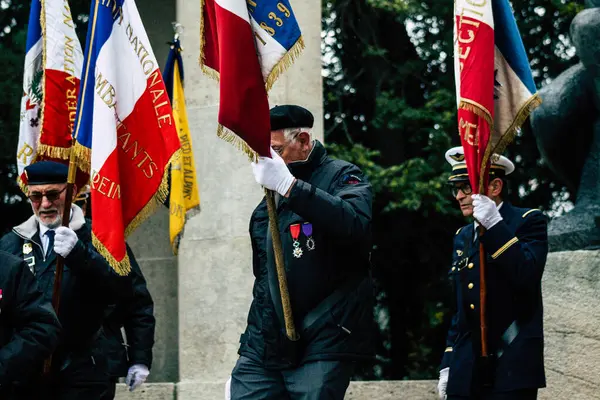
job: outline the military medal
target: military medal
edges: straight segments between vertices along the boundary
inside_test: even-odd
[[[299,241],[300,230],[301,230],[300,224],[292,224],[294,225],[290,225],[290,232],[293,239],[293,246],[294,248],[293,253],[294,257],[298,258],[302,257],[303,253],[300,242]]]
[[[32,244],[29,242],[27,242],[23,244],[23,246],[22,251],[24,255],[27,255],[31,253],[32,251]]]
[[[308,237],[306,244],[307,247],[309,251],[311,251],[315,249],[315,243],[313,238],[312,237],[313,229],[312,224],[307,222],[302,225],[302,230],[304,234],[304,235]]]

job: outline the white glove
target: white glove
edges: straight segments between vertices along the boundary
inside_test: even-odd
[[[472,195],[473,215],[476,220],[486,229],[490,229],[499,222],[503,219],[500,214],[497,207],[496,203],[488,197],[484,195],[476,194]]]
[[[225,385],[225,400],[230,400],[231,398],[230,390],[231,382],[231,376],[230,376],[227,381]]]
[[[143,384],[146,380],[149,375],[149,370],[145,365],[141,364],[134,364],[129,368],[127,376],[125,382],[128,387],[131,392]]]
[[[441,400],[445,400],[447,397],[446,391],[448,382],[449,374],[449,367],[442,369],[439,374],[438,389],[439,399]]]
[[[67,257],[73,249],[78,241],[77,235],[72,229],[65,227],[60,226],[55,230],[54,249],[55,253],[63,257]]]
[[[266,188],[278,192],[280,195],[285,196],[295,180],[295,179],[287,167],[283,159],[271,148],[271,154],[272,158],[260,157],[256,163],[252,162],[252,167],[255,178],[257,182]]]

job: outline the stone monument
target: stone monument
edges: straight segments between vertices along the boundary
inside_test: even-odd
[[[588,248],[600,248],[600,40],[600,0],[586,0],[586,9],[577,14],[571,23],[570,35],[580,61],[575,65],[565,71],[556,79],[539,91],[544,104],[534,111],[530,121],[542,156],[559,179],[568,186],[572,192],[576,192],[575,207],[572,211],[554,221],[550,226],[549,235],[551,250],[572,250]]]

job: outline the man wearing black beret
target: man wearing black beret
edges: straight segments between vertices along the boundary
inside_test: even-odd
[[[104,337],[101,329],[105,310],[116,296],[131,290],[131,283],[128,277],[119,276],[93,247],[90,223],[84,217],[82,210],[76,205],[72,205],[68,227],[62,227],[62,216],[65,205],[68,169],[66,165],[51,161],[40,161],[25,168],[28,184],[28,195],[34,215],[22,224],[15,227],[0,240],[0,249],[13,254],[27,263],[47,301],[51,301],[58,254],[65,259],[65,264],[58,315],[62,328],[57,349],[53,354],[51,371],[44,381],[50,384],[42,386],[37,382],[25,379],[18,383],[30,390],[39,389],[40,393],[29,393],[26,399],[101,399],[108,388],[107,361],[102,348]]]
[[[257,183],[276,192],[277,211],[292,311],[300,340],[292,342],[286,337],[265,198],[261,201],[251,217],[250,230],[255,281],[247,328],[240,340],[239,359],[231,375],[231,399],[273,399],[332,400],[343,399],[357,360],[371,358],[372,290],[369,267],[371,240],[372,190],[359,168],[347,162],[330,158],[322,144],[310,136],[315,118],[307,109],[295,105],[275,106],[271,111],[271,158],[261,158],[251,166]]]

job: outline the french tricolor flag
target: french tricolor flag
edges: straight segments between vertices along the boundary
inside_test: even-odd
[[[167,181],[170,162],[179,154],[180,144],[172,114],[172,109],[158,64],[134,1],[130,0],[94,0],[91,8],[79,102],[74,133],[77,141],[75,149],[79,164],[90,171],[91,200],[94,219],[92,226],[93,244],[118,273],[127,274],[130,269],[124,239],[157,207],[162,205],[168,193]]]
[[[278,77],[295,59],[304,47],[303,39],[289,0],[202,0],[201,23],[201,52],[200,63],[205,73],[220,80],[219,135],[225,139],[236,143],[249,153],[255,152],[262,156],[270,157],[270,131],[269,108],[267,93]]]
[[[475,193],[486,186],[490,159],[494,153],[501,154],[514,137],[531,111],[541,103],[536,91],[526,52],[521,38],[508,0],[456,0],[454,12],[454,60],[458,114],[458,126],[461,143],[464,149],[471,184]]]
[[[69,5],[67,0],[33,0],[31,5],[26,46],[23,87],[21,106],[19,141],[17,152],[17,161],[19,173],[19,183],[23,188],[27,181],[23,171],[26,166],[41,159],[52,159],[65,162],[69,157],[72,140],[72,131],[75,118],[83,59],[82,48],[76,35]]]

